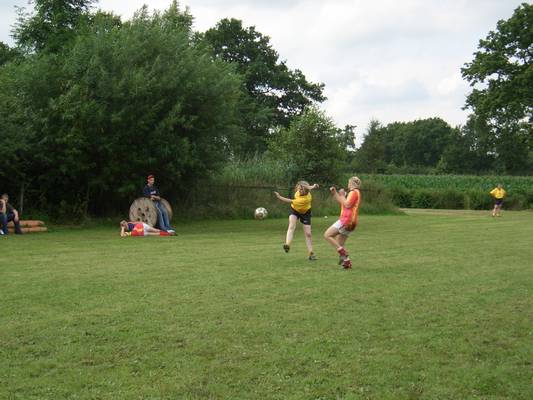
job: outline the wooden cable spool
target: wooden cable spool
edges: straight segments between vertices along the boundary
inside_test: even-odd
[[[155,226],[157,223],[157,210],[152,200],[146,197],[140,197],[133,201],[130,207],[129,212],[129,221],[140,221],[145,223],[151,226]],[[169,220],[172,220],[173,213],[172,208],[167,200],[161,198],[160,203],[165,206],[168,214]]]

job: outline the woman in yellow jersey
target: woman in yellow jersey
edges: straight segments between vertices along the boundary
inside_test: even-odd
[[[341,205],[341,211],[339,219],[325,231],[324,236],[327,242],[331,244],[337,251],[339,255],[339,263],[345,269],[351,269],[352,263],[344,246],[347,239],[356,227],[358,222],[358,215],[361,198],[360,190],[361,180],[355,176],[349,179],[348,184],[348,194],[345,193],[344,188],[337,191],[335,187],[331,187],[330,191],[335,200]]]
[[[492,214],[493,217],[497,216],[500,217],[501,215],[501,209],[503,202],[504,197],[506,196],[506,192],[503,188],[502,184],[500,183],[499,185],[490,192],[491,196],[495,199],[495,204],[493,209]]]
[[[310,191],[311,190],[319,188],[318,184],[309,185],[309,183],[305,181],[299,181],[296,185],[295,190],[294,199],[285,198],[277,192],[273,192],[277,198],[282,201],[290,204],[289,224],[286,236],[286,240],[283,248],[285,252],[289,252],[294,235],[297,220],[299,220],[303,225],[306,243],[308,250],[308,258],[311,262],[317,259],[313,251],[311,228],[311,209],[312,197]]]

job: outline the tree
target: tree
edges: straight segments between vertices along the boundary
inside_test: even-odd
[[[472,115],[468,119],[466,125],[453,130],[451,141],[445,149],[438,166],[442,172],[464,174],[480,174],[493,172],[495,167],[495,145],[484,121]]]
[[[302,114],[294,119],[288,128],[280,128],[272,137],[269,142],[269,149],[271,156],[280,161],[286,166],[287,178],[292,184],[302,178],[326,183],[337,181],[344,168],[347,154],[346,139],[346,130],[341,130],[335,127],[334,123],[321,111],[314,107],[307,107]]]
[[[19,54],[16,49],[11,48],[6,44],[0,41],[0,67],[6,63],[19,57]]]
[[[360,147],[356,152],[355,157],[355,168],[361,171],[373,173],[382,172],[386,165],[385,158],[385,143],[383,135],[383,128],[381,124],[378,120],[373,119],[369,124],[364,140]]]
[[[265,150],[268,137],[271,130],[279,126],[288,127],[295,116],[301,115],[306,106],[326,100],[323,94],[324,85],[308,82],[302,71],[289,69],[284,61],[280,62],[278,53],[271,47],[269,37],[257,32],[254,27],[244,28],[240,20],[232,19],[223,19],[213,28],[206,31],[203,37],[212,48],[215,56],[227,62],[234,63],[238,71],[244,78],[244,86],[248,97],[244,99],[241,105],[242,116],[250,136],[242,151],[246,152],[261,151]]]
[[[428,167],[435,167],[440,159],[442,153],[451,140],[453,129],[448,123],[439,118],[427,118],[429,119],[417,120],[412,122],[406,123],[403,136],[404,141],[404,159],[405,165]]]
[[[34,12],[27,12],[25,8],[18,8],[19,14],[18,20],[13,31],[13,36],[18,46],[28,52],[34,52],[45,51],[55,53],[71,42],[76,35],[77,28],[89,15],[89,11],[95,0],[30,0],[34,5]]]
[[[494,139],[497,160],[503,172],[514,173],[526,171],[528,154],[533,145],[533,5],[524,3],[514,11],[511,19],[498,21],[496,31],[491,31],[485,39],[481,40],[472,62],[465,64],[461,71],[463,76],[473,88],[472,92],[468,95],[465,108],[471,108],[476,117],[484,121]]]
[[[212,55],[191,42],[189,30],[172,5],[167,11],[150,15],[144,7],[128,22],[117,24],[114,18],[102,13],[91,15],[91,23],[78,28],[75,38],[57,54],[45,51],[30,55],[18,65],[11,63],[0,71],[0,129],[10,131],[11,135],[0,135],[0,146],[7,144],[6,140],[16,140],[31,158],[31,164],[23,172],[33,178],[33,187],[38,188],[42,202],[49,205],[48,211],[58,211],[64,203],[68,214],[87,208],[98,215],[124,210],[134,197],[138,196],[147,172],[154,173],[160,178],[162,188],[170,198],[186,195],[196,183],[216,170],[224,160],[234,140],[242,134],[237,116],[237,105],[241,95],[242,82],[232,66],[220,60],[213,60]]]
[[[436,167],[444,150],[451,141],[453,129],[446,122],[439,118],[431,118],[409,122],[396,122],[383,126],[377,121],[372,121],[369,126],[367,134],[356,156],[356,166],[372,172],[384,172],[388,165],[399,167],[405,167],[416,170],[432,168]]]

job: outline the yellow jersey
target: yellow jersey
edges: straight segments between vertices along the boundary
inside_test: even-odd
[[[311,209],[312,196],[310,192],[308,194],[304,195],[300,195],[299,191],[296,191],[294,197],[294,198],[291,203],[291,207],[296,211],[301,214],[305,214],[307,211]]]
[[[507,192],[503,189],[495,188],[489,193],[496,199],[502,199],[505,197],[506,193]]]

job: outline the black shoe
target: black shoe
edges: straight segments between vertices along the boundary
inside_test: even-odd
[[[283,245],[283,250],[287,253],[289,252],[290,248],[290,246],[286,244]]]
[[[309,261],[316,261],[317,259],[316,255],[313,253],[311,253],[308,258]]]

